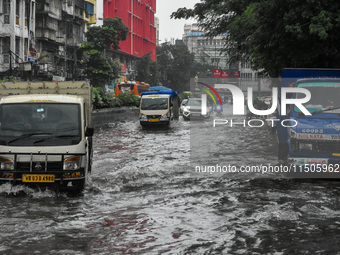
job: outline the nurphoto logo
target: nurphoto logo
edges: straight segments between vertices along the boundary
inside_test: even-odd
[[[280,106],[281,115],[287,115],[287,105],[295,105],[303,114],[307,116],[312,114],[302,105],[307,102],[311,99],[311,95],[310,91],[304,88],[286,87],[281,89],[281,95]],[[233,115],[245,115],[245,96],[242,90],[238,87],[234,85],[230,84],[218,84],[218,88],[226,89],[231,92],[232,99],[232,103]],[[256,109],[253,104],[253,88],[248,86],[247,91],[247,105],[249,110],[253,115],[258,116],[266,116],[270,115],[274,113],[278,107],[278,88],[272,88],[272,103],[270,108],[264,110]],[[202,101],[201,114],[204,115],[207,113],[207,94],[213,97],[209,91],[202,89],[204,91],[209,93],[206,94],[202,94]],[[283,121],[282,119],[281,124],[286,127],[293,127],[298,124],[296,120],[288,119]],[[260,123],[261,120],[248,120],[248,126],[253,127],[259,127],[264,125],[263,121]],[[214,127],[217,125],[224,125],[230,123],[232,126],[232,120],[230,121],[222,119],[214,119]],[[205,86],[211,90],[217,97],[222,105],[222,102],[220,96],[215,89],[211,86],[201,82],[197,82],[200,84]],[[304,97],[295,98],[291,98],[290,94],[299,93],[304,95]],[[270,122],[271,122],[274,127],[274,121],[279,121],[279,119],[265,119]],[[233,124],[245,124],[246,120],[242,123],[238,122]],[[251,124],[257,121],[260,125]]]

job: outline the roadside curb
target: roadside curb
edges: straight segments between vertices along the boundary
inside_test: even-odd
[[[97,109],[93,111],[93,126],[95,127],[100,125],[104,123],[119,121],[138,121],[139,109],[138,107],[116,107],[114,108],[109,108]]]

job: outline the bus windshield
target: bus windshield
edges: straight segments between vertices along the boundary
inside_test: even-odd
[[[122,93],[131,93],[138,96],[141,96],[141,93],[150,90],[150,85],[146,83],[133,82],[129,82],[128,80],[128,82],[117,84],[115,87],[115,96],[117,97]]]
[[[162,97],[158,97],[154,98],[142,98],[141,107],[142,110],[163,110],[168,109],[168,98]]]
[[[78,144],[81,139],[80,104],[53,103],[13,103],[9,104],[4,104],[0,105],[0,145],[17,146],[58,146]]]

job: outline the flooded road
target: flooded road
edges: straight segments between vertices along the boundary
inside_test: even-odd
[[[217,127],[212,134],[210,122],[186,122],[181,119],[166,130],[143,130],[136,120],[106,122],[97,127],[94,139],[94,160],[92,176],[83,195],[77,196],[46,190],[40,191],[21,186],[0,185],[0,217],[0,254],[218,254],[339,254],[340,240],[340,181],[318,180],[299,180],[269,177],[256,179],[253,175],[237,175],[197,173],[194,165],[223,163],[238,166],[253,164],[276,164],[276,138],[267,133],[266,127],[254,129]]]

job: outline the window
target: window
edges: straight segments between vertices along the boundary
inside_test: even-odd
[[[2,47],[1,47],[3,58],[3,63],[5,64],[9,64],[10,60],[10,53],[9,55],[10,47],[10,37],[5,37],[3,38],[2,39]]]
[[[71,23],[67,23],[67,37],[69,38],[73,38],[73,24]]]
[[[3,13],[6,14],[10,14],[10,0],[3,0]]]
[[[28,2],[25,2],[25,26],[28,26],[29,18],[30,13],[29,12],[30,10],[29,6],[30,2],[26,1]]]
[[[2,40],[2,53],[5,54],[9,54],[10,48],[10,37],[3,37]]]
[[[19,25],[20,10],[20,1],[18,0],[16,2],[16,24]]]
[[[94,5],[92,3],[86,2],[85,5],[86,5],[85,9],[86,7],[85,13],[86,11],[86,17],[88,18],[93,15],[94,15]]]
[[[10,0],[3,0],[3,6],[2,6],[4,17],[4,22],[5,24],[9,24],[10,22]]]
[[[17,63],[19,63],[20,47],[20,39],[21,38],[17,37],[15,39],[15,52],[16,54],[15,58]]]
[[[24,47],[24,59],[27,59],[28,55],[28,38],[25,38]]]

